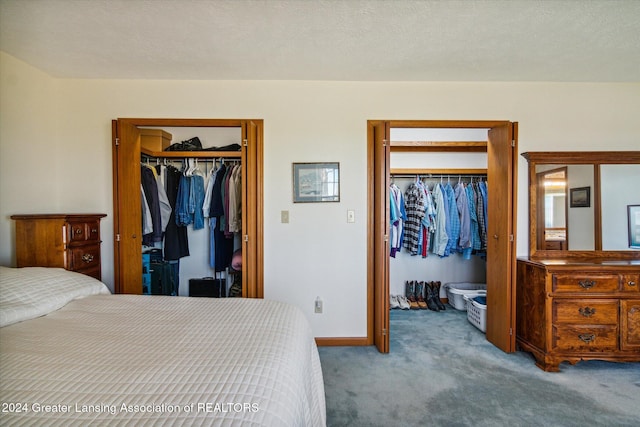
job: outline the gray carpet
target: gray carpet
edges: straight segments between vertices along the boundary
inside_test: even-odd
[[[466,320],[466,313],[454,310],[447,306],[447,311],[438,313],[425,310],[407,311],[391,310],[390,354],[380,354],[375,347],[323,347],[319,349],[325,384],[328,426],[608,426],[640,426],[640,363],[581,362],[574,366],[567,363],[561,364],[559,373],[546,373],[535,366],[532,357],[527,353],[506,354],[487,342],[484,335]]]

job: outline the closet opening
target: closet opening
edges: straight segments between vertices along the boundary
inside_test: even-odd
[[[187,296],[225,296],[262,297],[262,214],[261,178],[262,172],[262,120],[170,119],[119,119],[113,121],[115,291],[119,293],[156,294]]]
[[[515,317],[512,309],[515,266],[515,180],[516,124],[508,122],[409,121],[393,122],[371,121],[369,126],[370,170],[370,197],[373,213],[370,223],[372,239],[372,263],[369,267],[370,287],[370,310],[369,337],[381,352],[389,352],[389,311],[408,307],[419,310],[456,310],[448,302],[446,288],[486,290],[485,321],[472,323],[477,327],[486,329],[487,339],[505,351],[515,351],[512,330]],[[460,308],[460,303],[456,298],[451,304]]]
[[[426,305],[439,310],[440,303],[434,307],[431,300],[439,299],[446,304],[447,299],[446,287],[450,284],[477,284],[476,289],[486,289],[486,256],[487,238],[485,221],[487,160],[486,145],[487,129],[395,128],[390,129],[390,200],[394,201],[390,206],[391,223],[389,272],[390,302],[409,300],[410,306],[415,308],[417,302],[422,310]],[[451,143],[461,142],[463,147],[473,147],[474,151],[452,151],[456,146]],[[423,145],[417,141],[429,142],[430,151],[416,149]],[[435,151],[437,142],[441,142],[448,151]],[[484,147],[485,151],[477,151]]]

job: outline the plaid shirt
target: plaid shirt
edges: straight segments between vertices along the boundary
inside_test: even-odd
[[[424,192],[414,183],[412,183],[405,192],[405,200],[406,220],[404,224],[404,247],[408,250],[411,255],[417,255],[421,229],[421,223],[425,213]]]

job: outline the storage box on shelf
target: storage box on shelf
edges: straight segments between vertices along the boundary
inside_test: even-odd
[[[445,287],[449,304],[456,309],[463,311],[467,310],[467,303],[464,297],[465,295],[470,296],[486,295],[486,284],[482,283],[459,282],[457,283],[447,283],[443,286]]]
[[[160,129],[156,129],[142,128],[140,131],[141,141],[140,139],[141,148],[153,152],[161,152],[170,146],[172,139],[172,134]]]

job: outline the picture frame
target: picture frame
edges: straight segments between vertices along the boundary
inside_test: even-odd
[[[628,230],[629,248],[636,249],[640,249],[640,205],[627,205],[628,223]]]
[[[293,183],[293,202],[298,203],[321,202],[340,202],[340,174],[338,162],[324,162],[322,163],[292,163]]]
[[[570,188],[570,208],[585,207],[590,207],[590,187],[581,187],[577,188]]]

